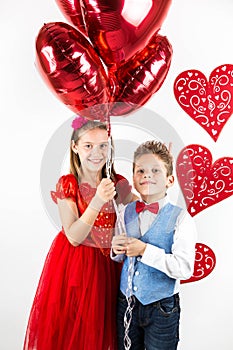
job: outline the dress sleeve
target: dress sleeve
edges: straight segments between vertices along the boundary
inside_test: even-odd
[[[132,190],[132,186],[131,186],[126,178],[121,175],[117,174],[116,177],[116,186],[115,184],[117,195],[117,201],[118,205],[120,203],[126,204],[127,198],[130,194]]]
[[[58,197],[60,199],[71,198],[75,203],[77,198],[77,194],[78,186],[77,181],[74,175],[72,174],[61,176],[56,185],[56,191],[50,191],[52,199],[57,205],[57,201]]]

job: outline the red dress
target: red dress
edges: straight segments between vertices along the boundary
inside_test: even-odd
[[[46,259],[32,307],[27,328],[24,345],[24,350],[116,350],[116,301],[119,284],[121,265],[111,260],[109,255],[112,236],[116,217],[113,208],[113,204],[109,202],[103,206],[87,239],[80,245],[75,247],[70,244],[63,231],[59,232],[52,244]],[[96,191],[87,184],[83,184],[79,186],[74,176],[70,174],[60,178],[56,188],[56,192],[50,192],[55,203],[58,198],[70,198],[76,202],[80,215],[83,213]],[[130,193],[131,189],[126,179],[117,174],[116,186],[118,195],[118,201],[122,201]]]

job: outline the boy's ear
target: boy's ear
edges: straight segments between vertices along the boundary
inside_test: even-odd
[[[168,188],[172,186],[173,186],[174,182],[174,176],[173,175],[169,175],[167,179],[167,188]]]

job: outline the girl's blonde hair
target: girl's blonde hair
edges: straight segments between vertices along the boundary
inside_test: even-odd
[[[138,147],[134,153],[133,170],[134,171],[136,160],[141,156],[145,154],[153,154],[163,161],[167,171],[167,176],[169,176],[173,174],[173,157],[164,143],[158,141],[152,140],[153,141],[148,141],[138,146]]]
[[[81,173],[81,164],[80,159],[78,153],[73,152],[72,147],[72,141],[74,141],[77,145],[77,143],[82,135],[86,132],[93,129],[99,129],[108,131],[107,130],[107,126],[105,123],[93,120],[89,120],[79,128],[73,131],[72,136],[71,134],[70,155],[70,173],[74,175],[76,177],[77,181],[80,179]],[[115,170],[113,165],[112,164],[111,175],[111,179],[114,179],[116,174]],[[106,171],[106,164],[105,164],[102,169],[102,178],[107,176]],[[112,138],[111,140],[112,149],[113,149]],[[113,155],[113,150],[112,152],[112,157]]]

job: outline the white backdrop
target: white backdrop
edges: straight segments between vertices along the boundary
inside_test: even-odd
[[[0,4],[0,58],[1,134],[0,139],[1,161],[1,197],[0,206],[1,218],[0,265],[1,271],[0,350],[21,350],[30,309],[45,257],[57,230],[45,212],[40,193],[40,170],[42,157],[47,144],[56,129],[73,114],[54,97],[42,80],[34,65],[35,57],[35,38],[43,23],[57,21],[66,21],[54,1],[42,0],[37,2],[26,0],[14,3],[6,2]],[[187,69],[196,69],[201,71],[208,77],[212,70],[219,65],[233,62],[232,27],[233,0],[174,0],[160,33],[166,35],[173,46],[174,52],[170,71],[161,89],[151,99],[146,106],[167,120],[182,138],[185,145],[195,143],[203,145],[211,150],[214,160],[224,156],[233,156],[232,134],[233,116],[228,120],[216,144],[209,135],[180,108],[173,95],[173,83],[178,74]],[[182,309],[180,350],[233,350],[232,317],[233,307],[231,302],[233,293],[232,278],[233,255],[232,250],[233,245],[232,222],[233,196],[203,211],[194,217],[199,235],[198,240],[210,246],[215,252],[217,261],[215,270],[207,278],[195,283],[182,285]]]

